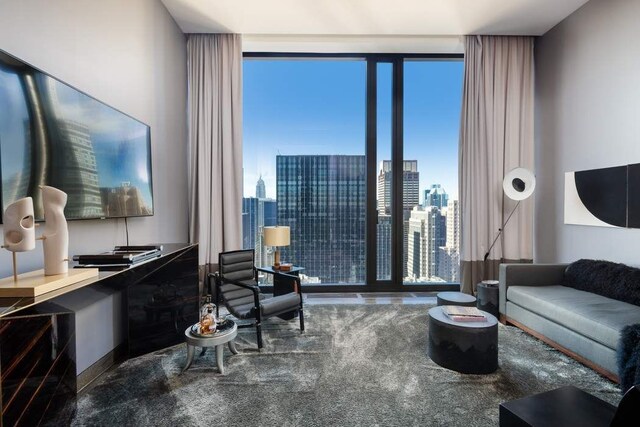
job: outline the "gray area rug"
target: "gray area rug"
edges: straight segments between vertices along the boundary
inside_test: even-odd
[[[589,369],[515,328],[499,325],[499,370],[489,375],[464,375],[438,366],[426,356],[428,305],[344,305],[328,306],[312,305],[305,309],[307,331],[301,335],[296,321],[285,322],[278,319],[268,322],[265,335],[265,347],[261,353],[256,350],[253,329],[242,329],[236,340],[240,354],[234,356],[225,348],[226,376],[220,376],[215,367],[215,351],[211,350],[202,358],[196,358],[190,370],[180,375],[187,351],[182,345],[130,360],[105,375],[95,387],[80,397],[72,425],[187,426],[196,425],[227,426],[432,426],[498,426],[498,409],[501,402],[572,384],[614,404],[619,403],[620,395],[616,385]]]

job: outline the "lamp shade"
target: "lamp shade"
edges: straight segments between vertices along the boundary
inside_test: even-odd
[[[264,227],[264,244],[267,246],[273,246],[277,247],[282,246],[288,246],[290,243],[290,227],[286,226],[274,226],[272,227]]]
[[[506,196],[513,200],[519,201],[524,200],[531,196],[535,189],[536,179],[533,173],[527,169],[518,167],[512,170],[506,175],[503,181],[503,189]]]

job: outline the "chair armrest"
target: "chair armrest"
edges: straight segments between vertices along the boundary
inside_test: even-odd
[[[502,315],[506,313],[506,309],[507,291],[509,286],[545,286],[560,285],[566,269],[569,264],[564,263],[562,264],[501,264],[499,270],[499,311]]]
[[[258,286],[253,285],[249,285],[241,282],[226,278],[221,278],[216,274],[218,273],[209,273],[210,278],[211,277],[216,277],[221,281],[228,283],[248,289],[252,290],[254,293],[258,293],[258,295],[260,291],[258,287]]]

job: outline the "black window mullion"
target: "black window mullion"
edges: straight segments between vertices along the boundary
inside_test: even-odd
[[[392,217],[392,267],[391,271],[392,285],[395,288],[401,288],[403,281],[403,274],[404,268],[403,261],[404,257],[403,240],[403,169],[403,60],[400,58],[393,61],[393,73],[392,96],[393,100],[392,113],[393,117],[392,126]]]
[[[365,151],[366,161],[366,228],[367,232],[365,237],[366,249],[366,259],[365,276],[367,285],[374,285],[377,281],[377,221],[378,223],[377,202],[376,163],[377,155],[377,62],[372,59],[367,59],[366,120],[366,147]]]

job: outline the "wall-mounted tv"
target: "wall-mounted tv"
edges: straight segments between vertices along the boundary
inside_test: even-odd
[[[153,215],[153,202],[150,135],[150,127],[0,50],[0,162],[2,211],[15,200],[28,196],[34,199],[35,216],[38,221],[44,219],[39,185],[51,185],[69,194],[65,212],[67,219],[109,218]]]

